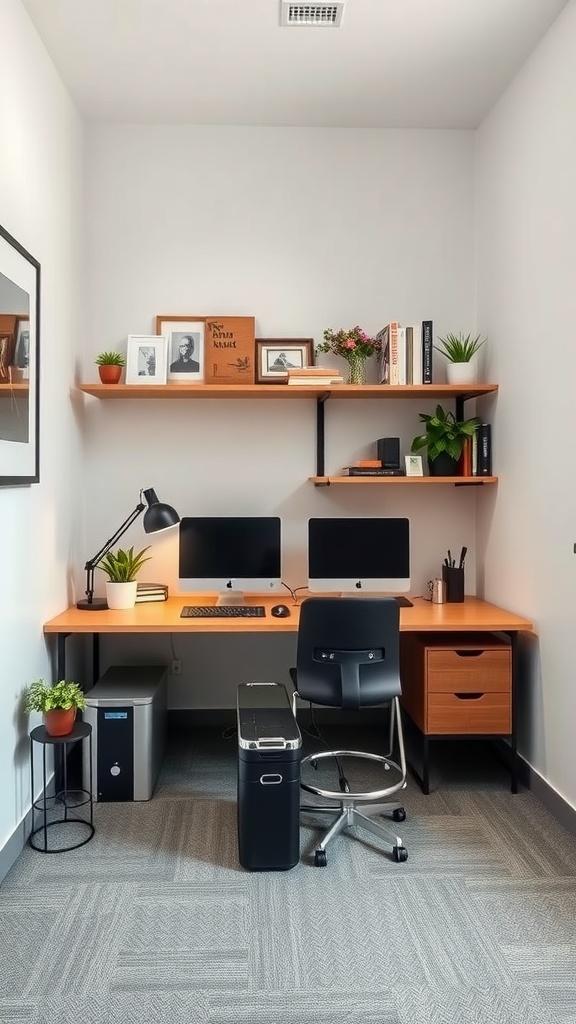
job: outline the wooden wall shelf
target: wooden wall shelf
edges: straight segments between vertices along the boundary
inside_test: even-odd
[[[427,485],[480,486],[487,484],[494,484],[498,483],[498,477],[492,476],[473,477],[453,476],[447,477],[433,476],[411,477],[404,476],[400,477],[356,476],[317,476],[307,478],[317,486],[346,485],[360,486],[365,485],[406,485],[410,486]]]
[[[78,384],[77,389],[90,396],[105,400],[125,400],[160,399],[165,400],[188,399],[295,399],[372,399],[457,398],[470,399],[497,392],[498,384],[483,384],[463,386],[441,384],[410,386],[366,385],[308,386],[268,385],[249,384],[245,385],[184,384],[148,385],[107,384]]]

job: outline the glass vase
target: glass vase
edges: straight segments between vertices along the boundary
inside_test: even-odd
[[[349,367],[348,376],[348,383],[357,385],[366,383],[366,375],[365,358],[358,354],[350,354],[347,358]]]

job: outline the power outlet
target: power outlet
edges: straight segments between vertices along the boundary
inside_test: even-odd
[[[170,671],[172,676],[178,676],[182,675],[183,668],[181,659],[173,659],[171,663],[171,669]]]

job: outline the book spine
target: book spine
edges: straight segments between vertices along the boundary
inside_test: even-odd
[[[433,321],[429,320],[422,321],[422,384],[432,384],[433,342]]]
[[[167,595],[159,594],[137,594],[136,603],[147,603],[152,602],[167,601]]]
[[[398,322],[391,322],[389,325],[389,342],[390,358],[389,381],[390,385],[397,385],[400,383],[399,376],[399,347]]]
[[[399,325],[398,328],[398,385],[406,385],[407,381],[406,374],[406,328]]]
[[[472,476],[472,438],[466,437],[464,440],[462,451],[459,461],[459,473],[463,476]]]
[[[491,428],[490,424],[483,423],[479,425],[478,434],[477,476],[492,476],[492,449]]]
[[[415,385],[421,385],[423,382],[423,367],[422,344],[422,329],[421,325],[414,325],[412,328],[412,379],[411,383]]]
[[[344,471],[349,476],[383,476],[387,477],[394,476],[405,476],[405,469],[387,468],[375,468],[352,466],[350,467],[346,467]]]
[[[414,370],[413,366],[414,344],[413,340],[414,336],[414,328],[408,325],[405,329],[405,340],[406,362],[406,378],[405,383],[411,386],[414,382]]]

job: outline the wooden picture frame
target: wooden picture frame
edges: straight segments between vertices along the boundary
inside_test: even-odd
[[[167,367],[167,342],[165,337],[154,335],[129,335],[127,341],[126,384],[150,385],[155,384],[166,385]]]
[[[167,344],[167,383],[204,383],[205,347],[205,332],[206,318],[196,316],[192,317],[180,316],[156,316],[156,332],[165,337]]]
[[[410,454],[405,456],[405,468],[406,476],[423,476],[423,461],[421,456]]]
[[[287,383],[287,369],[292,368],[304,368],[313,365],[314,349],[314,339],[262,339],[256,338],[255,343],[256,384],[266,384]]]

